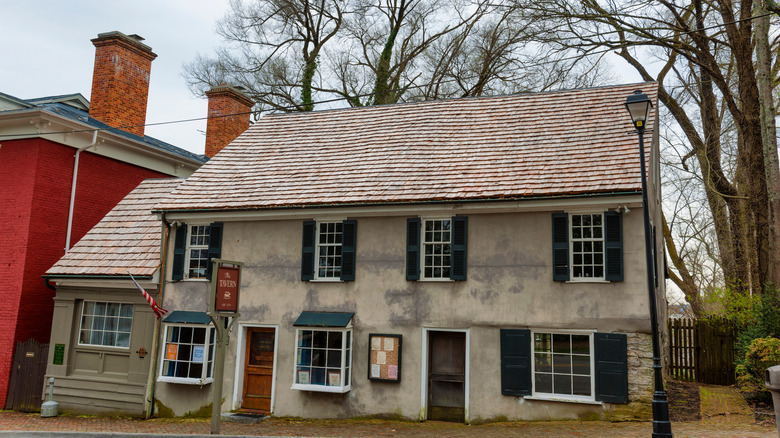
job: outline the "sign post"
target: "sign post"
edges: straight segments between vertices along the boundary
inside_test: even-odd
[[[224,369],[225,348],[228,343],[230,329],[240,315],[238,311],[239,305],[240,276],[243,263],[219,259],[212,259],[213,265],[209,308],[207,314],[214,325],[216,334],[213,377],[214,376],[212,399],[211,434],[219,434],[220,424]]]

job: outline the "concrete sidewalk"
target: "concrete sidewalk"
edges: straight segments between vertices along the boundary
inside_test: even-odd
[[[270,418],[255,424],[222,421],[220,432],[224,436],[271,437],[343,437],[347,438],[368,437],[427,437],[434,436],[438,438],[500,437],[601,437],[605,438],[632,437],[649,437],[652,432],[652,422],[633,422],[613,423],[601,421],[511,422],[480,425],[470,425],[436,422],[413,422],[378,420],[307,420],[284,418]],[[141,434],[178,438],[209,437],[210,419],[158,419],[144,420],[110,417],[90,417],[62,416],[54,418],[41,418],[39,414],[26,414],[2,410],[0,414],[0,438],[13,437],[35,437],[44,438],[79,436],[125,438],[137,437]],[[756,425],[746,421],[722,423],[700,422],[672,423],[674,437],[730,438],[737,437],[778,437],[776,428]]]

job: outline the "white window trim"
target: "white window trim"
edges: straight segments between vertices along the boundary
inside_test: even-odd
[[[270,407],[270,413],[274,412],[276,386],[278,369],[277,366],[279,338],[279,326],[270,324],[238,323],[237,345],[239,346],[235,367],[232,404],[234,410],[241,408],[243,393],[245,362],[247,353],[246,351],[247,333],[250,328],[270,328],[274,329],[274,356],[272,368],[271,396]]]
[[[192,227],[203,226],[209,227],[211,225],[208,223],[186,223],[185,225],[187,228],[187,238],[185,244],[185,255],[184,259],[183,280],[186,281],[209,281],[205,276],[201,277],[189,277],[190,255],[192,247],[190,244],[190,240],[192,235]],[[208,244],[205,247],[208,254]],[[201,246],[197,246],[198,248]]]
[[[612,282],[606,280],[606,235],[606,225],[603,211],[568,211],[568,225],[567,229],[569,249],[569,280],[565,283],[604,283],[608,284]],[[597,214],[602,216],[602,250],[603,272],[601,277],[574,277],[574,257],[572,229],[573,223],[572,216],[575,215],[598,215]]]
[[[213,371],[214,361],[212,361],[212,377],[204,377],[207,373],[210,341],[210,336],[212,325],[206,324],[167,323],[164,323],[163,336],[161,344],[161,358],[157,381],[162,382],[174,383],[192,385],[204,385],[213,383]],[[189,378],[165,376],[162,375],[165,361],[165,355],[167,347],[167,332],[170,327],[201,328],[206,328],[206,337],[204,343],[204,366],[201,378]],[[216,339],[213,347],[216,348]],[[216,336],[216,332],[213,334]]]
[[[531,373],[532,395],[523,397],[526,399],[535,400],[554,401],[601,405],[603,403],[595,399],[596,395],[595,378],[595,350],[594,335],[597,330],[579,330],[541,329],[531,329]],[[565,334],[568,335],[588,335],[590,346],[590,372],[591,396],[584,396],[544,393],[537,393],[536,389],[535,368],[535,333]]]
[[[347,219],[324,219],[322,220],[315,220],[315,239],[314,258],[315,256],[314,265],[314,274],[312,282],[335,283],[344,282],[340,277],[320,277],[319,274],[320,240],[320,224],[325,224],[334,223],[342,224],[342,243],[338,245],[343,249],[343,221]],[[339,269],[343,268],[343,264],[340,264]],[[340,260],[344,260],[340,256]],[[335,246],[334,244],[329,246]]]
[[[133,341],[133,328],[135,321],[135,303],[133,303],[122,301],[109,301],[87,300],[82,300],[81,310],[79,316],[78,327],[77,348],[108,349],[119,351],[128,351]],[[133,315],[131,319],[131,326],[129,336],[129,341],[127,347],[92,344],[86,344],[81,342],[82,321],[84,316],[84,309],[87,302],[98,303],[109,303],[124,304],[133,306]]]
[[[426,221],[450,221],[450,252],[449,256],[451,261],[450,265],[450,269],[452,269],[452,242],[453,224],[452,217],[420,217],[420,235],[419,242],[420,240],[419,258],[420,274],[419,281],[450,283],[455,282],[449,277],[429,277],[425,276],[425,225]]]
[[[296,326],[294,334],[293,369],[293,376],[291,389],[305,391],[333,393],[345,393],[351,391],[351,383],[354,373],[354,351],[353,347],[354,335],[351,322],[347,327],[336,327]],[[297,373],[298,334],[299,330],[316,331],[341,332],[344,334],[350,332],[348,348],[350,352],[349,377],[344,386],[333,386],[309,384],[302,384],[296,383]],[[346,361],[346,348],[344,348],[344,342],[345,336],[342,336],[341,364],[341,375],[343,379]]]

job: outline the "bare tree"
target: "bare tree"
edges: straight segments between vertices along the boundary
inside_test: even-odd
[[[184,75],[195,94],[201,94],[211,86],[227,83],[242,85],[261,107],[284,111],[299,111],[314,109],[313,94],[318,67],[318,60],[327,43],[337,35],[342,25],[348,2],[343,0],[271,0],[255,1],[231,0],[231,10],[217,25],[217,31],[227,43],[214,57],[199,56],[192,63],[185,65]]]
[[[759,93],[758,80],[753,55],[753,42],[758,32],[753,26],[753,1],[699,0],[677,2],[672,0],[629,2],[625,1],[599,2],[592,0],[541,0],[522,3],[525,19],[538,26],[536,32],[539,43],[589,56],[607,51],[617,53],[646,80],[660,82],[659,98],[685,137],[687,151],[680,155],[680,166],[685,169],[692,158],[710,215],[718,246],[712,257],[721,267],[725,280],[747,291],[760,292],[765,282],[779,280],[771,268],[780,262],[774,251],[773,231],[777,226],[777,217],[770,214],[769,192],[775,193],[780,181],[766,176],[777,171],[770,155],[776,147],[765,147],[762,137],[762,122],[759,116],[762,98],[771,100],[771,93]],[[665,231],[671,260],[678,274],[671,277],[694,305],[703,284],[692,273],[691,265],[698,262],[684,259],[675,245],[674,220]],[[657,74],[651,74],[645,59],[652,52],[665,61]],[[771,84],[777,84],[777,68],[771,68]],[[735,155],[724,154],[724,146],[734,147]],[[724,130],[724,122],[733,123],[734,130]],[[777,50],[777,40],[769,44],[771,53]]]

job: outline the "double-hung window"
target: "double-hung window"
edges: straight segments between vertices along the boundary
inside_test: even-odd
[[[353,220],[343,221],[304,221],[303,226],[301,277],[302,281],[351,281],[355,279],[356,243],[357,222]]]
[[[203,224],[182,224],[176,228],[172,269],[172,280],[193,279],[211,279],[212,259],[220,258],[223,223],[212,223],[207,225]]]
[[[108,302],[102,302],[84,301],[82,307],[82,313],[79,337],[79,344],[106,347],[112,347],[129,348],[132,329],[134,307],[133,304]]]
[[[501,388],[504,395],[528,397],[559,401],[629,403],[628,385],[627,336],[621,333],[599,333],[577,330],[569,332],[554,330],[502,329],[500,333],[501,337]]]
[[[160,372],[159,381],[199,385],[211,383],[213,379],[212,375],[215,337],[215,329],[207,325],[183,324],[166,324],[164,333],[163,354]]]
[[[353,313],[303,312],[295,323],[296,332],[295,355],[296,353],[295,370],[292,389],[310,391],[341,393],[348,392],[351,388],[352,330],[351,320]]]
[[[411,218],[407,219],[407,256],[406,273],[407,280],[466,280],[467,240],[467,217],[457,216],[450,218],[433,218],[429,219]]]
[[[185,263],[187,267],[185,274],[185,278],[205,278],[208,267],[209,259],[208,252],[210,233],[210,227],[207,225],[189,225],[189,238],[187,250],[187,258]]]
[[[623,281],[622,220],[622,214],[611,211],[601,213],[553,213],[553,279],[557,281]]]

